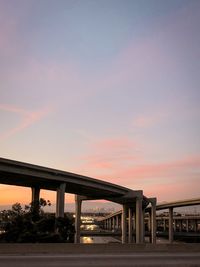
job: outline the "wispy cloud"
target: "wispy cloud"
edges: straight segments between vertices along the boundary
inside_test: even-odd
[[[111,138],[107,138],[96,141],[89,145],[88,153],[79,159],[82,164],[79,171],[86,173],[90,170],[91,175],[93,171],[94,174],[101,173],[112,173],[116,169],[120,166],[125,165],[126,167],[137,158],[138,159],[140,157],[138,149],[140,147],[128,137],[115,137]]]
[[[198,197],[199,191],[197,188],[200,181],[200,155],[195,155],[187,156],[175,160],[152,163],[145,162],[141,157],[139,159],[133,155],[127,160],[129,164],[126,164],[126,155],[123,159],[124,154],[119,155],[119,157],[107,158],[105,150],[104,156],[98,157],[94,154],[84,158],[85,161],[80,170],[87,175],[91,176],[117,184],[131,188],[134,190],[143,190],[149,196],[157,196],[159,200],[181,199],[183,194],[186,197]],[[141,163],[142,159],[144,163]],[[120,157],[122,157],[122,161]]]
[[[52,110],[52,108],[48,107],[43,108],[39,110],[33,111],[29,111],[22,109],[22,108],[6,104],[0,104],[0,110],[11,112],[17,114],[18,114],[21,116],[21,120],[19,124],[16,126],[2,133],[0,133],[0,140],[5,140],[14,135],[20,132],[34,124],[42,119],[49,114]]]
[[[132,126],[139,128],[147,128],[152,127],[160,123],[165,119],[167,118],[167,114],[161,113],[162,112],[157,112],[157,114],[142,114],[137,116],[133,119]]]

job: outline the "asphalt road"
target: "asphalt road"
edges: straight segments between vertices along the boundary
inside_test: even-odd
[[[128,267],[133,266],[144,267],[149,266],[156,267],[160,266],[164,267],[167,266],[186,267],[190,266],[195,267],[200,267],[200,253],[173,253],[151,252],[146,253],[120,254],[78,254],[74,255],[54,254],[21,255],[0,255],[0,267],[62,267],[66,266],[73,267],[91,267]]]

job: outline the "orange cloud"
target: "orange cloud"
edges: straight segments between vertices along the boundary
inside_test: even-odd
[[[51,111],[51,108],[45,108],[35,111],[27,111],[23,109],[18,107],[5,104],[0,104],[0,110],[11,112],[22,115],[22,119],[20,123],[15,127],[14,127],[7,131],[0,134],[0,140],[4,140],[27,128],[43,118],[44,117]]]

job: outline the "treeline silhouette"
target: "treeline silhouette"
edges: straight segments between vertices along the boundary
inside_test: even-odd
[[[60,217],[56,218],[55,214],[49,213],[45,213],[43,209],[46,205],[50,206],[51,205],[50,201],[46,201],[46,200],[42,198],[38,201],[32,202],[23,209],[20,203],[15,203],[10,210],[5,210],[1,212],[1,227],[0,242],[17,243],[62,243],[60,242],[73,243],[74,241],[74,232],[75,234],[74,221],[73,216],[69,214],[65,214],[64,218]]]

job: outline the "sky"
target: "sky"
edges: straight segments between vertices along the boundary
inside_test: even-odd
[[[200,0],[99,0],[0,0],[0,145],[1,157],[64,170],[100,179],[136,190],[142,190],[147,197],[157,197],[159,202],[200,197],[200,88]],[[17,202],[30,203],[30,189],[5,185],[0,185],[0,204],[4,205]],[[42,191],[42,197],[55,202],[55,192]],[[72,202],[74,197],[68,194],[65,201]]]

